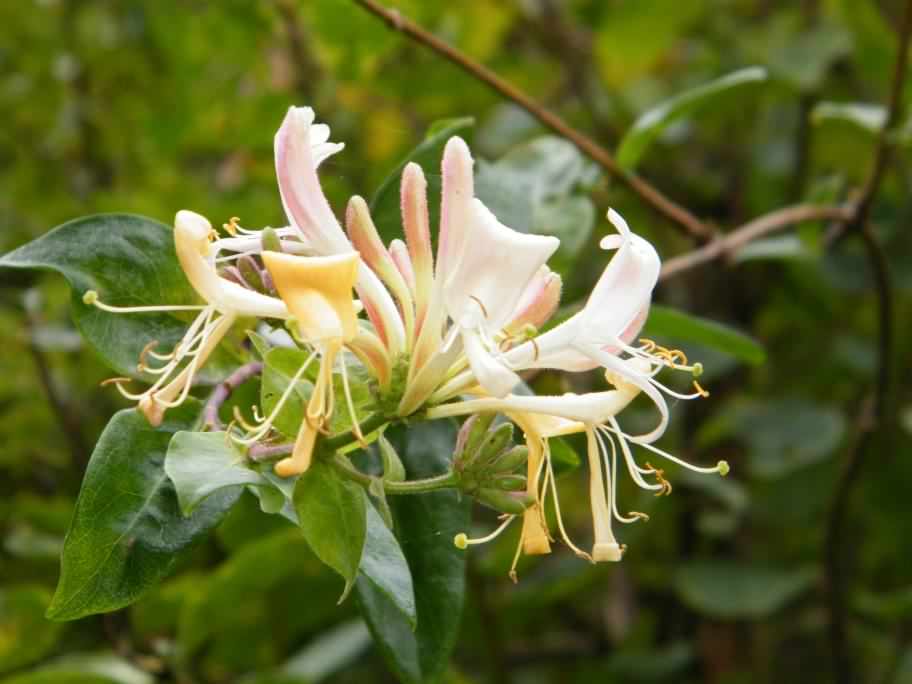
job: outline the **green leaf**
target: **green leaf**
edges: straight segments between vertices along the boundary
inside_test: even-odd
[[[300,526],[305,538],[317,556],[342,576],[346,583],[340,602],[347,596],[355,581],[365,545],[366,529],[366,494],[360,486],[341,477],[333,467],[320,459],[314,459],[309,469],[300,476],[294,492],[294,502]]]
[[[407,155],[382,183],[374,195],[370,203],[371,214],[381,236],[385,242],[402,235],[400,204],[400,180],[402,171],[409,162],[417,163],[424,171],[427,179],[428,203],[432,233],[438,224],[441,186],[440,166],[444,147],[449,139],[474,125],[474,119],[469,117],[440,120],[431,125],[424,140]]]
[[[152,675],[110,652],[99,652],[95,653],[76,653],[64,656],[38,668],[0,680],[0,684],[152,684],[156,681]]]
[[[344,622],[327,630],[284,663],[276,673],[269,673],[252,679],[248,684],[273,684],[282,683],[314,684],[323,680],[352,664],[370,646],[371,640],[370,633],[361,619]]]
[[[151,219],[127,214],[102,214],[77,219],[62,225],[31,242],[0,258],[0,268],[50,269],[63,275],[71,286],[74,321],[82,334],[106,364],[120,374],[136,376],[137,361],[143,348],[152,340],[158,341],[160,349],[169,349],[180,340],[188,326],[187,318],[164,313],[114,314],[83,304],[82,295],[91,288],[98,292],[102,301],[116,306],[177,305],[200,303],[184,275],[176,258],[171,228]],[[211,357],[198,376],[203,381],[218,381],[230,371],[225,355],[218,353]]]
[[[810,587],[814,581],[815,573],[812,569],[777,569],[751,564],[740,564],[729,561],[699,561],[686,564],[675,573],[674,586],[681,600],[695,610],[715,618],[726,619],[760,619],[769,617]]]
[[[164,468],[175,488],[182,513],[187,517],[211,494],[227,488],[237,488],[246,485],[259,485],[272,486],[260,473],[247,466],[246,458],[228,438],[225,432],[206,433],[181,431],[175,434],[168,447]]]
[[[45,610],[51,598],[50,591],[38,585],[10,585],[0,589],[0,673],[8,672],[41,660],[52,651],[58,640],[63,625],[47,621],[44,616]]]
[[[408,564],[397,539],[386,525],[373,505],[367,505],[367,534],[357,583],[370,582],[373,590],[381,592],[392,604],[396,606],[414,629],[417,620],[413,582]]]
[[[694,342],[724,352],[729,355],[753,365],[764,364],[766,357],[765,351],[760,344],[743,333],[717,322],[683,313],[677,310],[653,304],[642,335],[654,338],[661,342],[663,337],[674,338],[678,340]]]
[[[795,397],[788,397],[778,400],[739,402],[704,426],[701,442],[717,442],[724,437],[735,436],[749,447],[749,467],[753,475],[764,478],[779,478],[792,474],[797,470],[822,461],[833,454],[842,441],[846,431],[845,418],[841,412],[833,408]]]
[[[677,95],[640,115],[636,121],[620,141],[617,153],[617,161],[622,168],[629,170],[635,168],[649,147],[669,125],[712,104],[718,104],[723,97],[738,92],[746,86],[765,82],[768,78],[766,70],[760,67],[749,67],[732,73]]]
[[[94,613],[111,611],[129,604],[170,571],[180,551],[215,525],[237,498],[239,492],[227,491],[210,497],[188,518],[182,517],[174,488],[163,467],[167,447],[174,433],[191,428],[196,422],[200,409],[199,403],[192,400],[166,414],[164,424],[153,428],[140,413],[132,409],[120,411],[113,417],[99,439],[87,468],[63,551],[59,584],[46,615],[53,620],[70,620]]]
[[[363,615],[385,659],[396,674],[405,682],[417,684],[438,681],[446,671],[459,629],[465,595],[465,553],[454,546],[453,539],[456,534],[468,530],[470,522],[470,500],[454,491],[439,491],[418,495],[394,497],[391,502],[398,537],[411,571],[417,612],[417,628],[414,632],[400,609],[370,583],[357,582],[357,594]],[[402,459],[410,479],[429,477],[449,470],[456,436],[456,427],[446,420],[388,429],[386,433]]]
[[[887,116],[886,109],[881,105],[849,102],[841,103],[825,101],[817,104],[811,112],[811,122],[817,126],[829,124],[837,124],[846,125],[859,132],[871,138],[878,136],[885,125]]]
[[[210,575],[198,581],[194,599],[185,605],[179,619],[177,643],[183,658],[189,658],[209,641],[239,633],[248,635],[271,629],[278,633],[279,628],[275,623],[277,614],[288,612],[292,594],[299,595],[306,586],[308,595],[302,599],[308,607],[305,615],[287,615],[281,622],[301,619],[316,627],[337,612],[336,601],[331,588],[339,581],[314,556],[298,529],[288,528],[244,545]]]

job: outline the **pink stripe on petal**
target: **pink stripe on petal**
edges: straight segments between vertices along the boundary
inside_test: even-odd
[[[464,240],[464,230],[471,218],[472,199],[474,195],[473,168],[473,160],[468,147],[462,138],[455,136],[448,141],[445,148],[442,163],[442,192],[440,226],[436,271],[437,285],[445,285],[447,278],[452,272],[461,258]]]

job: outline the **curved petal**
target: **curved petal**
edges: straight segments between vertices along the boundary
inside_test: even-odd
[[[481,327],[490,335],[500,331],[509,320],[527,286],[539,270],[561,244],[556,237],[520,233],[503,224],[476,198],[471,204],[470,219],[464,230],[465,246],[462,257],[454,268],[445,284],[445,299],[448,315],[461,326],[473,326],[478,319],[477,314],[482,313]],[[471,320],[464,320],[467,314]]]
[[[275,137],[274,146],[276,170],[281,199],[291,225],[321,254],[332,254],[350,251],[351,247],[346,238],[323,193],[317,174],[317,164],[340,148],[327,142],[329,131],[325,125],[313,126],[314,112],[310,107],[291,107]],[[311,130],[315,128],[315,138],[311,138]]]

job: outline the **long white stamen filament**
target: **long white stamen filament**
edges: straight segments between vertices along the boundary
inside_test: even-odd
[[[643,447],[650,451],[694,472],[705,474],[713,474],[720,473],[723,469],[727,470],[722,464],[726,463],[723,461],[711,467],[702,467],[691,464],[673,455],[650,444],[636,442],[638,445]],[[629,439],[629,435],[621,431],[617,425],[615,420],[612,427],[604,427],[604,429],[617,434],[622,440],[622,445],[624,439]]]
[[[616,447],[611,436],[598,429],[596,436],[608,476],[610,484],[609,499],[612,512],[615,518],[623,523],[630,523],[634,522],[639,518],[628,518],[620,514],[617,505],[617,460]],[[604,442],[606,438],[611,447],[610,458]]]
[[[113,313],[140,313],[163,312],[186,311],[199,311],[207,309],[208,305],[166,305],[144,306],[133,306],[125,307],[110,305],[103,302],[99,299],[96,291],[92,290],[88,290],[83,296],[83,301],[86,305],[93,306],[101,310]]]
[[[502,533],[517,516],[509,515],[504,520],[493,532],[483,537],[477,538],[468,538],[465,533],[457,534],[454,540],[454,544],[459,548],[465,548],[471,545],[479,545],[492,541]]]
[[[311,353],[295,374],[283,392],[275,406],[265,420],[251,435],[246,438],[232,437],[236,443],[244,445],[250,445],[262,438],[270,429],[274,421],[295,389],[297,384],[303,376],[309,366],[318,355],[316,351]]]
[[[152,394],[153,399],[159,406],[173,408],[183,403],[188,396],[194,377],[199,366],[201,357],[208,355],[206,348],[211,338],[216,334],[220,339],[234,322],[235,315],[228,314],[222,316],[210,324],[208,321],[202,338],[197,349],[194,354],[190,363],[181,373],[185,375],[183,382],[183,387],[178,397],[174,400],[169,401]]]
[[[345,359],[345,352],[344,350],[339,353],[342,375],[343,392],[352,424],[352,432],[362,446],[366,446],[364,436],[361,430],[359,421],[357,417],[349,384],[347,372],[347,365]]]
[[[578,547],[571,541],[569,536],[565,529],[561,514],[555,479],[551,462],[550,453],[547,451],[546,456],[548,479],[551,488],[554,507],[559,530],[563,541],[576,555],[593,563],[591,555]]]

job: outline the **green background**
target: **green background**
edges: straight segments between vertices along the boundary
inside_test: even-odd
[[[168,223],[178,209],[193,209],[220,223],[237,214],[250,227],[284,224],[272,166],[272,137],[289,105],[311,105],[347,148],[320,168],[324,187],[338,213],[352,193],[369,197],[436,120],[470,116],[477,123],[461,132],[470,141],[496,212],[513,226],[557,232],[568,246],[558,257],[568,305],[582,298],[605,263],[595,241],[610,230],[603,213],[613,206],[668,259],[693,244],[615,181],[544,132],[530,117],[439,57],[404,39],[347,0],[263,1],[25,0],[0,4],[0,254],[74,217],[101,211],[138,212]],[[823,540],[835,490],[877,368],[877,320],[871,273],[857,238],[825,246],[825,225],[808,224],[752,246],[734,260],[693,270],[658,287],[657,302],[742,329],[765,346],[767,362],[757,366],[684,340],[684,349],[704,362],[709,400],[673,405],[675,419],[661,446],[696,463],[731,462],[726,481],[669,471],[676,492],[661,500],[622,486],[624,503],[653,517],[622,532],[630,550],[621,565],[588,566],[559,545],[550,557],[522,564],[518,586],[506,578],[517,530],[470,552],[466,611],[448,679],[453,682],[756,682],[829,681],[832,677]],[[452,3],[408,1],[391,4],[492,69],[613,151],[640,115],[675,95],[747,66],[764,66],[769,78],[717,97],[666,127],[643,152],[636,169],[677,201],[724,230],[789,203],[841,201],[866,178],[876,143],[869,120],[820,103],[884,103],[889,87],[902,2],[866,0],[480,0]],[[0,682],[105,681],[141,684],[154,680],[393,682],[350,601],[335,607],[342,581],[310,555],[301,537],[277,518],[263,516],[249,493],[206,541],[181,557],[168,580],[129,609],[60,626],[42,618],[57,579],[59,551],[90,450],[111,414],[125,405],[112,389],[97,386],[109,374],[72,328],[66,285],[60,277],[3,270],[0,286]],[[912,682],[912,527],[905,497],[912,484],[909,336],[910,272],[908,135],[899,135],[899,152],[874,206],[872,225],[886,249],[894,280],[895,355],[888,407],[845,504],[846,524],[835,552],[850,578],[845,596],[853,663],[864,682]],[[561,479],[565,514],[578,538],[589,534],[584,473]],[[546,372],[533,380],[539,392],[580,391],[600,385],[596,375],[568,378]],[[562,198],[529,202],[529,187],[547,192],[563,182]],[[475,510],[479,533],[491,529],[491,512]],[[636,407],[627,425],[650,420],[645,406]]]

